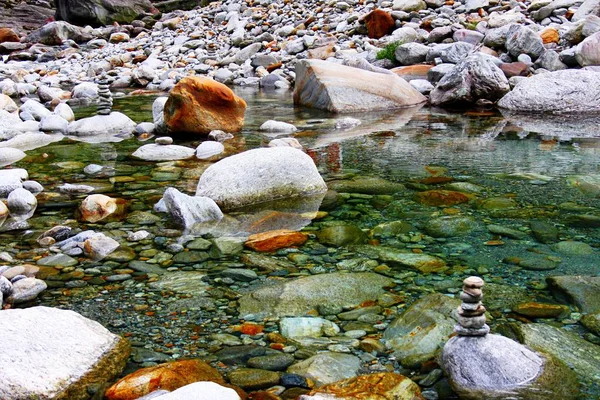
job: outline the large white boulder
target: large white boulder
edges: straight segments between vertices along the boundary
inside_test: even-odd
[[[333,112],[351,112],[394,109],[414,106],[425,102],[426,98],[412,87],[408,82],[396,75],[373,72],[320,60],[302,60],[296,64],[296,85],[294,93],[294,103]]]
[[[211,198],[223,209],[234,209],[248,205],[280,199],[306,195],[323,193],[327,191],[327,187],[311,158],[301,151],[290,147],[274,147],[250,150],[224,159],[210,166],[200,177],[197,188],[196,196],[205,196]]]
[[[113,112],[108,115],[98,115],[91,117],[81,119],[70,123],[68,129],[68,134],[78,136],[112,135],[123,134],[131,134],[135,129],[137,124],[127,116],[119,112]]]
[[[3,343],[11,345],[4,346],[0,354],[0,364],[4,366],[0,371],[0,399],[61,399],[76,400],[89,398],[88,389],[111,380],[121,372],[129,355],[129,345],[127,341],[113,334],[96,322],[88,319],[74,312],[45,307],[34,307],[25,309],[12,309],[0,311],[0,323]]]
[[[600,73],[587,70],[574,70],[570,69],[535,75],[519,82],[512,91],[507,94],[499,101],[498,106],[504,109],[519,112],[578,113],[588,113],[600,111]]]

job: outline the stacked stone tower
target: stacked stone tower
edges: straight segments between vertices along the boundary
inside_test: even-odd
[[[100,115],[108,115],[111,113],[112,103],[113,105],[112,95],[109,88],[108,80],[105,73],[103,73],[98,81],[98,91],[99,101],[97,109],[97,113]]]
[[[485,336],[491,331],[486,322],[485,312],[486,310],[481,301],[483,296],[482,289],[484,285],[484,280],[478,277],[472,276],[467,278],[463,282],[463,289],[460,295],[462,303],[458,308],[458,323],[455,327],[455,332],[461,336]]]

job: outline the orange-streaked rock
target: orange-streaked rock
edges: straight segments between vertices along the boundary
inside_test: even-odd
[[[283,248],[294,246],[299,246],[303,244],[307,241],[308,237],[306,234],[300,232],[288,230],[277,230],[251,235],[250,236],[244,245],[256,251],[263,252],[271,252]]]
[[[557,317],[564,313],[569,312],[569,308],[563,305],[542,303],[534,302],[527,302],[525,303],[521,303],[513,307],[513,311],[517,313],[528,317],[537,318],[552,318]]]
[[[208,78],[191,76],[183,79],[172,89],[164,108],[165,122],[169,131],[175,133],[179,132],[186,133],[207,134],[213,130],[222,130],[226,132],[238,132],[242,129],[246,107],[246,102],[235,94],[231,89],[224,85]]]
[[[369,38],[378,39],[390,33],[395,27],[395,22],[391,14],[380,9],[376,9],[365,17],[364,21],[367,28]]]
[[[100,194],[94,194],[86,197],[83,201],[79,208],[79,211],[81,215],[81,219],[84,221],[93,223],[101,220],[114,213],[117,209],[117,204],[116,200],[108,196]]]
[[[7,42],[20,42],[20,38],[18,34],[13,30],[10,28],[0,28],[0,43]]]
[[[433,206],[441,206],[446,207],[468,202],[471,199],[463,193],[454,191],[442,190],[430,190],[417,193],[415,196],[416,201],[424,205]]]
[[[391,72],[393,72],[404,79],[408,81],[416,79],[427,79],[428,73],[431,68],[433,68],[433,65],[417,64],[418,65],[413,65],[398,67],[391,69]]]
[[[134,400],[147,394],[159,389],[173,391],[179,388],[192,383],[202,381],[208,381],[217,383],[235,389],[242,398],[246,398],[246,394],[241,389],[224,384],[225,380],[217,370],[206,363],[198,359],[189,359],[161,364],[151,367],[141,369],[124,377],[108,389],[105,393],[106,400]]]
[[[560,37],[559,33],[557,29],[552,27],[548,27],[539,32],[539,36],[541,37],[544,44],[553,43],[558,43],[560,38]]]
[[[423,400],[418,385],[408,378],[396,373],[386,372],[367,375],[363,375],[323,386],[309,393],[309,395],[324,394],[334,395],[336,400],[348,400],[352,399],[369,400],[389,399],[400,400]]]

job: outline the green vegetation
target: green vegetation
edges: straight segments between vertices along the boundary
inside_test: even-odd
[[[398,47],[404,43],[401,41],[396,41],[388,44],[382,49],[378,52],[376,57],[378,60],[381,59],[387,59],[393,62],[396,62],[395,56],[395,52]]]

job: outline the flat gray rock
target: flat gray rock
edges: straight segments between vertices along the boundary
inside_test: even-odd
[[[68,127],[68,134],[70,135],[86,137],[86,136],[127,134],[131,134],[135,129],[137,124],[127,116],[119,112],[112,112],[108,115],[98,115],[91,117],[81,119],[70,123]]]
[[[392,279],[373,273],[334,273],[316,275],[297,279],[258,289],[240,299],[240,315],[257,314],[268,316],[302,316],[315,309],[320,305],[335,305],[340,306],[357,305],[367,300],[374,300],[386,291],[382,289],[393,283]]]
[[[514,89],[503,97],[497,105],[501,108],[519,112],[525,112],[570,113],[591,113],[600,111],[600,73],[586,70],[564,70],[535,75],[519,82]]]
[[[182,160],[192,158],[196,153],[195,149],[177,145],[170,145],[148,144],[137,149],[132,155],[133,157],[148,161],[167,161]]]

